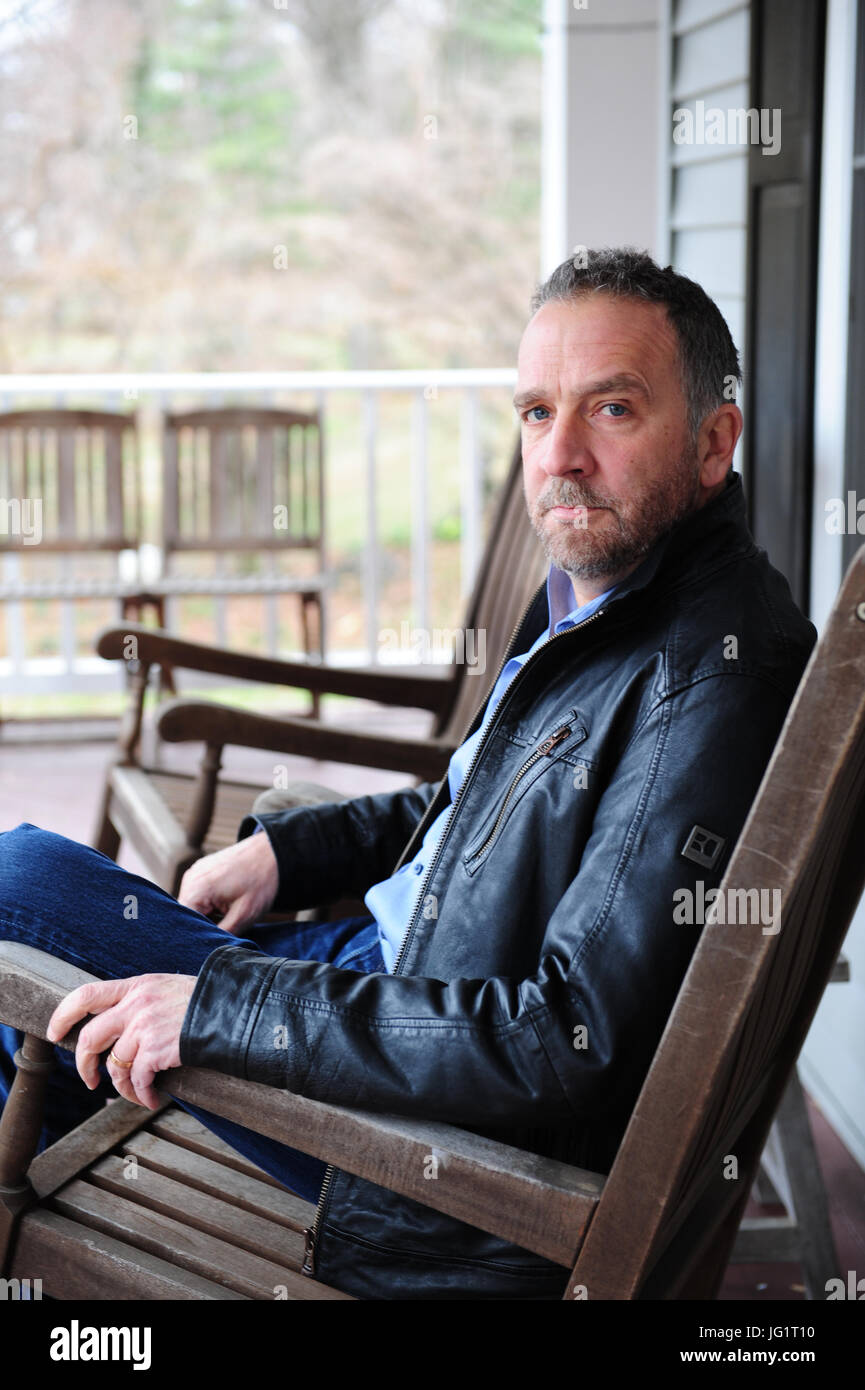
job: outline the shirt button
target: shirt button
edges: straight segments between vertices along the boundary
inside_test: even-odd
[[[417,874],[421,874],[423,871],[423,865],[420,863],[416,863],[414,866],[414,872]]]

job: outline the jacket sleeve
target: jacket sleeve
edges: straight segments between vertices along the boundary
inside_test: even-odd
[[[363,897],[369,887],[387,878],[440,785],[428,783],[347,800],[304,805],[278,812],[246,816],[239,827],[238,840],[248,837],[260,825],[269,837],[279,868],[279,889],[274,904],[276,910],[292,911],[331,903],[343,897]]]
[[[654,1053],[701,928],[675,921],[675,892],[716,885],[744,822],[786,714],[789,698],[768,681],[744,675],[708,677],[659,701],[629,738],[600,794],[577,872],[547,923],[538,969],[528,978],[439,979],[358,973],[315,962],[279,960],[229,943],[212,952],[202,968],[183,1026],[180,1047],[182,1063],[208,1066],[330,1103],[476,1126],[562,1125],[634,1099]],[[694,824],[725,837],[726,850],[712,874],[682,857],[680,852]],[[465,931],[483,931],[482,898]]]

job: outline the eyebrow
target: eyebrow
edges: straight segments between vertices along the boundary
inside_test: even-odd
[[[641,396],[648,400],[650,393],[641,379],[629,373],[621,373],[589,383],[582,391],[575,393],[578,397],[620,392]],[[541,386],[532,388],[514,395],[513,404],[517,410],[545,398],[549,398],[553,393]]]

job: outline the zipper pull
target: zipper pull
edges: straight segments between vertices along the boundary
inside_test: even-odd
[[[313,1226],[305,1229],[304,1234],[305,1238],[304,1257],[301,1268],[301,1272],[305,1275],[312,1277],[314,1274],[314,1255],[315,1239]]]
[[[566,725],[556,731],[550,736],[539,746],[537,751],[542,754],[549,754],[552,749],[564,738],[570,734],[571,730],[570,726]]]

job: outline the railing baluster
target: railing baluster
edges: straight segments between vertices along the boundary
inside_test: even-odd
[[[366,541],[363,580],[364,601],[366,610],[368,659],[371,663],[377,661],[379,648],[378,627],[379,596],[378,589],[378,528],[377,505],[377,461],[378,401],[374,392],[368,389],[363,395],[366,466]]]
[[[428,633],[429,600],[428,591],[428,419],[427,400],[422,387],[415,392],[413,414],[412,465],[412,594],[414,611],[421,632]]]
[[[22,603],[14,601],[9,601],[5,604],[6,612],[7,644],[13,676],[21,677],[25,669],[26,656],[23,632],[22,613]],[[18,582],[20,575],[20,555],[14,552],[3,555],[3,564],[4,581],[8,583]],[[14,693],[15,685],[13,680],[9,685],[9,693]]]
[[[460,436],[461,452],[461,527],[460,592],[464,599],[470,594],[479,562],[481,538],[482,496],[481,460],[479,444],[479,412],[477,391],[470,387],[463,394],[461,405]]]
[[[326,412],[326,393],[320,389],[316,391],[316,408],[319,415],[318,448],[316,461],[318,500],[318,517],[319,545],[318,552],[319,570],[323,575],[327,570],[326,499],[325,468],[326,447],[325,434],[327,417]],[[322,661],[327,661],[327,644],[330,596],[326,585],[320,595],[319,613],[320,619],[319,647]]]

